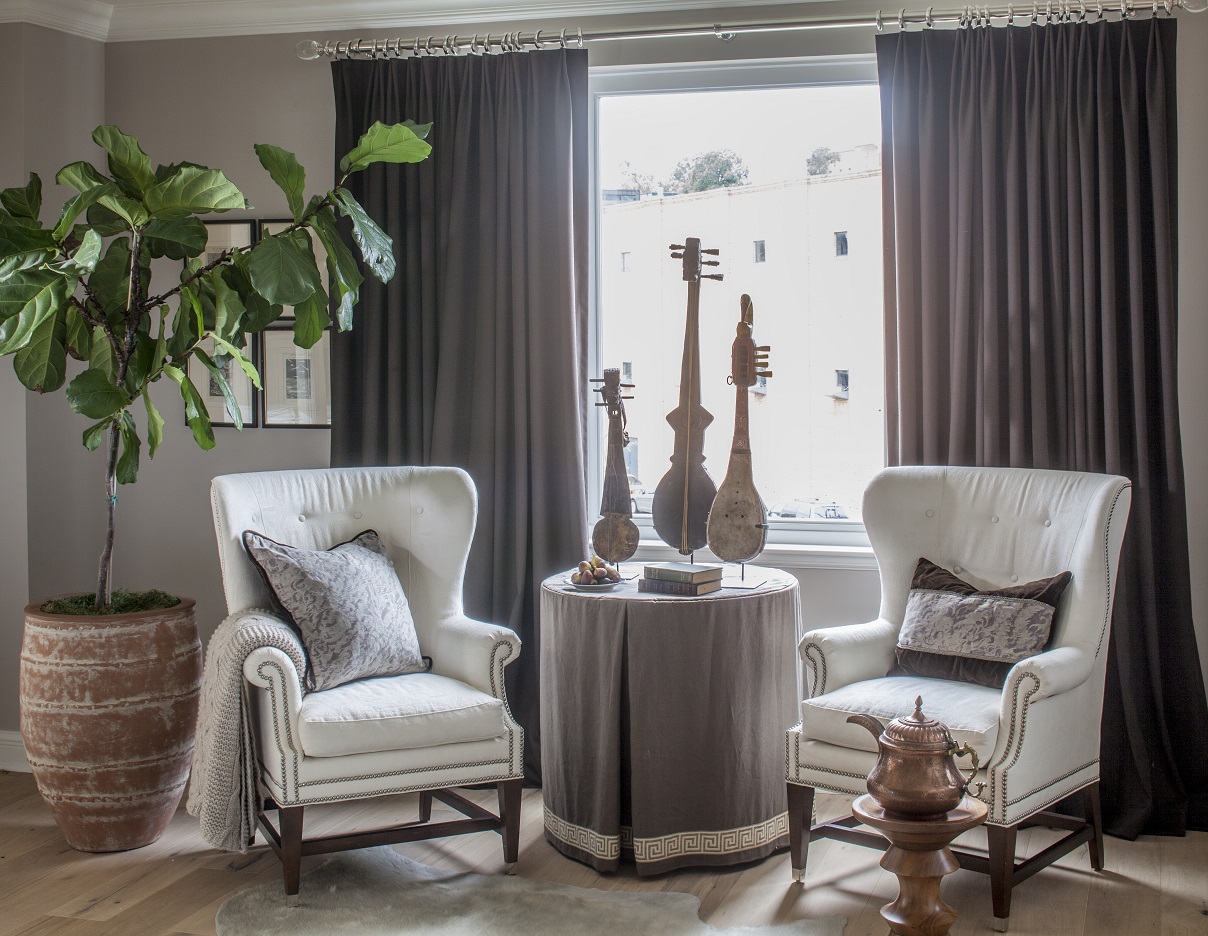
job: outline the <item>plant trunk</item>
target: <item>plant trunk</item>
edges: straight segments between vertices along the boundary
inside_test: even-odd
[[[107,527],[107,533],[104,548],[100,558],[95,597],[95,606],[99,608],[106,607],[111,604],[112,597],[111,576],[112,553],[115,535],[115,512],[117,501],[117,487],[116,468],[120,435],[117,420],[111,427],[110,443],[106,467]]]

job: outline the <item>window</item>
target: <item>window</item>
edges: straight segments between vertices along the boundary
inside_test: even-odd
[[[836,370],[837,357],[875,379],[884,372],[880,256],[854,256],[845,265],[826,263],[850,233],[875,241],[881,227],[880,111],[871,58],[857,81],[811,85],[824,66],[815,62],[793,74],[806,80],[782,83],[754,66],[749,74],[764,87],[701,88],[710,81],[736,82],[736,70],[646,69],[631,73],[592,70],[592,91],[596,106],[596,257],[628,253],[641,258],[625,276],[598,265],[594,311],[595,368],[626,362],[639,377],[626,408],[630,435],[643,438],[640,455],[626,456],[632,473],[652,490],[668,469],[675,436],[665,418],[679,403],[687,286],[667,246],[697,236],[703,248],[718,248],[717,265],[702,272],[724,274],[723,281],[703,280],[699,287],[701,402],[714,418],[704,437],[707,469],[718,485],[726,474],[733,438],[736,392],[727,382],[742,293],[752,296],[754,343],[770,346],[771,379],[761,378],[749,390],[749,422],[756,486],[770,509],[769,542],[861,545],[860,505],[867,482],[884,466],[884,416],[879,392],[862,393],[840,405],[849,369]],[[605,202],[602,193],[619,186],[622,164],[665,183],[665,195],[634,202]],[[723,184],[688,188],[678,166],[726,148],[736,155],[713,155],[712,175]],[[851,171],[811,177],[805,169],[810,153],[820,145],[844,154]],[[711,129],[722,113],[743,113],[747,132],[720,145]],[[591,462],[598,504],[606,423],[601,418]],[[647,508],[639,502],[636,520],[645,540],[656,540]],[[766,240],[776,241],[776,263],[767,262]],[[756,277],[748,263],[766,264]]]
[[[630,251],[621,251],[621,261],[620,268],[621,272],[629,272],[630,268]]]
[[[837,399],[849,400],[849,371],[845,369],[843,370],[835,370],[835,385],[831,395]]]
[[[844,257],[848,256],[848,235],[846,231],[841,232],[836,232],[834,236],[835,240],[835,257]]]

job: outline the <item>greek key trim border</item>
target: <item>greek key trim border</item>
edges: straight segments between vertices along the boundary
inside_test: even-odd
[[[544,827],[548,833],[566,844],[581,850],[603,860],[616,860],[620,858],[621,836],[605,836],[591,829],[570,823],[557,816],[545,806],[544,811]]]
[[[622,829],[622,839],[631,838],[635,862],[652,863],[687,855],[730,855],[762,847],[788,835],[788,813],[781,813],[765,821],[742,827],[720,830],[699,830],[646,838],[632,837],[632,830],[627,827]]]

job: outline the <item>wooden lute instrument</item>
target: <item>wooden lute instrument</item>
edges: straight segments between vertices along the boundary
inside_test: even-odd
[[[640,532],[632,519],[632,502],[624,456],[624,448],[628,443],[625,412],[623,400],[633,398],[622,396],[622,388],[631,389],[633,384],[621,384],[619,368],[605,369],[602,380],[592,379],[604,385],[595,389],[604,397],[596,406],[606,406],[608,419],[608,440],[600,519],[593,528],[592,543],[594,552],[607,562],[615,564],[631,558],[637,550]]]
[[[679,406],[665,417],[674,431],[674,448],[671,458],[671,467],[656,487],[652,502],[652,521],[656,532],[662,540],[685,556],[705,545],[707,517],[716,494],[716,486],[704,466],[703,433],[714,418],[700,403],[699,304],[701,279],[722,280],[722,274],[701,274],[702,266],[718,266],[719,260],[702,260],[702,255],[719,255],[718,249],[701,249],[699,238],[687,238],[685,245],[671,245],[673,258],[682,258],[683,278],[688,284],[687,313],[681,372]]]
[[[750,297],[744,293],[740,300],[740,319],[732,349],[732,371],[729,380],[736,389],[734,434],[727,472],[709,513],[707,527],[708,545],[716,556],[726,562],[746,562],[758,556],[765,548],[767,532],[767,510],[753,482],[752,461],[749,434],[749,388],[757,383],[759,378],[772,376],[771,371],[761,370],[767,363],[768,346],[755,346],[752,336],[753,306]]]

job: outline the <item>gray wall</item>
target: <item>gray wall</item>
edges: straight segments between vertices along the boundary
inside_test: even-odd
[[[307,168],[312,191],[331,177],[334,116],[329,67],[297,60],[292,50],[300,35],[114,43],[105,47],[35,27],[0,26],[0,86],[10,90],[6,107],[10,127],[15,121],[27,140],[20,145],[37,160],[30,165],[24,155],[14,156],[12,135],[0,140],[0,186],[20,184],[27,164],[46,176],[90,147],[88,131],[103,119],[135,134],[155,161],[190,159],[223,168],[255,204],[253,216],[272,217],[286,213],[283,201],[256,161],[251,145],[262,140],[294,150]],[[321,430],[218,430],[218,447],[209,453],[197,452],[170,389],[156,386],[154,397],[168,420],[164,446],[153,464],[144,461],[139,484],[120,493],[116,583],[135,587],[163,587],[196,597],[203,635],[207,636],[224,614],[207,494],[213,475],[242,470],[311,467],[328,463],[328,433]],[[1208,422],[1201,401],[1208,397],[1208,183],[1195,169],[1208,151],[1208,113],[1199,90],[1208,86],[1208,16],[1180,16],[1180,163],[1181,175],[1181,390],[1184,414],[1184,451],[1189,486],[1190,539],[1200,649],[1208,671]],[[91,587],[103,526],[100,454],[89,455],[78,442],[85,421],[69,412],[61,395],[40,399],[26,393],[23,408],[11,402],[22,397],[0,380],[0,428],[12,428],[21,439],[23,418],[28,432],[24,467],[22,458],[5,447],[0,466],[11,491],[28,490],[28,594],[38,596]],[[872,30],[828,31],[740,37],[726,45],[712,38],[600,43],[591,48],[593,65],[872,52]],[[25,600],[23,543],[26,517],[0,503],[0,531],[8,551],[0,553],[0,730],[16,728],[16,647],[19,645],[21,623],[15,610]],[[876,573],[801,572],[809,625],[857,620],[876,613]],[[59,77],[43,77],[12,102],[13,81],[21,81],[13,50],[31,51],[29,70],[55,55]],[[743,8],[743,19],[785,19],[795,15],[819,16],[834,4]],[[610,22],[642,25],[715,21],[717,12],[631,15]],[[507,23],[506,29],[553,28],[566,22]],[[402,31],[406,35],[443,35],[451,30],[435,26]],[[876,9],[875,3],[842,3],[843,14]],[[459,34],[486,31],[486,24],[457,26]],[[18,107],[32,105],[22,120],[12,121]],[[67,114],[51,127],[46,114]],[[583,18],[586,28],[603,20]]]

